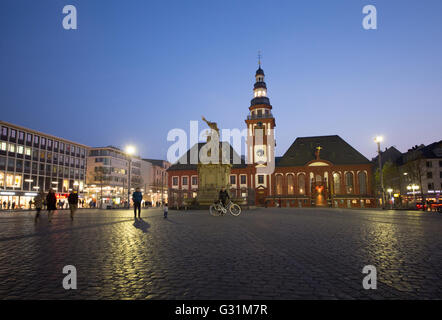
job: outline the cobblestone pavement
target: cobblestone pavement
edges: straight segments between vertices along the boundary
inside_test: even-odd
[[[212,217],[205,211],[169,212],[169,220],[162,219],[162,212],[154,209],[144,210],[142,221],[135,222],[131,210],[80,210],[72,223],[67,211],[57,213],[49,224],[46,215],[35,225],[32,213],[0,213],[0,298],[5,299],[324,299],[442,299],[442,215],[433,213],[399,211],[273,208],[244,211],[239,217],[230,216]],[[362,270],[365,265],[376,265],[378,274],[378,290],[364,290],[362,286]],[[73,265],[77,268],[78,290],[65,290],[62,286],[64,265]]]

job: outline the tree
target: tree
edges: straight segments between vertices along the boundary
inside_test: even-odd
[[[414,150],[407,155],[403,169],[407,174],[407,176],[411,184],[418,184],[421,192],[422,200],[422,209],[425,210],[424,206],[425,202],[425,199],[423,191],[423,185],[422,180],[425,173],[424,171],[425,159],[421,151],[417,150]]]

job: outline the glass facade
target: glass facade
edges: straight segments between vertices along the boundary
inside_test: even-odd
[[[66,193],[74,189],[78,190],[81,197],[86,177],[86,159],[87,151],[85,146],[80,145],[40,133],[6,123],[1,122],[0,141],[0,196],[2,207],[11,208],[29,208],[29,202],[40,189],[47,193],[50,187],[55,190],[59,198],[64,198]]]

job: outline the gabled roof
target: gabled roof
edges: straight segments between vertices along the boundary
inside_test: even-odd
[[[426,146],[422,145],[421,146],[417,146],[409,150],[401,156],[397,163],[400,165],[402,165],[409,161],[412,161],[419,158],[428,159],[433,159],[442,158],[442,140],[438,141]]]
[[[381,159],[382,165],[389,161],[393,163],[397,163],[398,159],[402,156],[402,153],[393,146],[390,146],[392,147],[386,149],[385,151],[381,151]],[[376,166],[378,166],[378,155],[373,158],[372,159],[373,164]]]
[[[178,162],[173,164],[167,171],[180,170],[197,170],[197,164],[194,162],[197,162],[199,158],[199,153],[201,148],[207,143],[203,142],[201,143],[195,144],[192,148],[187,151],[178,161]],[[240,157],[230,144],[227,142],[220,142],[220,155],[224,149],[230,150],[229,157],[229,163],[232,164],[232,168],[244,168],[247,166],[244,158]],[[191,161],[191,158],[192,153],[197,155],[197,159],[192,159],[194,161]]]
[[[316,159],[315,151],[318,146],[322,148],[320,151],[320,159],[328,161],[335,165],[369,164],[370,164],[370,161],[336,134],[335,135],[325,136],[301,137],[297,138],[281,158],[276,158],[276,166],[280,167],[297,166],[304,166],[309,162]]]

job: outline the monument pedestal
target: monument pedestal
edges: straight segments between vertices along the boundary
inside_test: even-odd
[[[223,187],[228,189],[229,180],[231,169],[231,164],[203,164],[199,163],[198,166],[198,175],[199,179],[198,184],[198,188],[197,201],[200,207],[204,207],[209,206],[218,199],[219,190]]]

